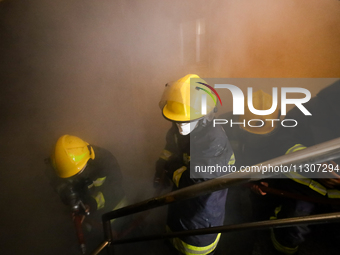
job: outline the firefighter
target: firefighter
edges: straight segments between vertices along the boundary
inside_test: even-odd
[[[316,97],[312,98],[309,102],[304,105],[312,114],[312,116],[304,116],[297,107],[293,108],[286,116],[287,119],[294,119],[299,123],[295,128],[285,129],[282,135],[286,140],[281,146],[285,147],[286,154],[302,150],[308,147],[340,137],[340,131],[339,127],[340,123],[340,106],[339,102],[340,90],[340,81],[337,82],[319,92]],[[306,216],[320,212],[329,212],[340,211],[339,206],[331,205],[331,203],[340,198],[340,171],[331,169],[339,169],[340,159],[335,159],[334,161],[324,162],[328,167],[329,172],[318,173],[311,175],[307,175],[307,172],[292,172],[287,174],[286,178],[277,183],[277,188],[304,195],[311,198],[322,199],[329,201],[329,205],[321,205],[317,203],[290,199],[284,199],[280,207],[275,210],[275,215],[272,219],[291,217]],[[300,244],[305,241],[307,233],[310,233],[310,229],[307,225],[284,228],[276,228],[271,231],[271,239],[276,250],[284,254],[293,254],[297,252]],[[323,231],[323,236],[327,234],[330,231]],[[329,227],[324,224],[323,228]]]
[[[280,113],[279,109],[268,115],[256,115],[249,110],[247,104],[247,98],[245,101],[245,111],[244,115],[234,115],[230,112],[221,114],[217,119],[223,119],[229,122],[223,126],[229,139],[237,160],[235,166],[239,169],[243,167],[255,165],[282,155],[285,151],[282,147],[278,146],[281,142],[280,132],[283,127],[276,122],[266,121],[266,119],[280,119]],[[246,223],[244,222],[267,220],[272,214],[272,212],[278,204],[278,197],[270,194],[263,196],[266,193],[259,188],[259,184],[267,186],[275,186],[276,179],[264,179],[259,181],[249,183],[250,187],[241,185],[230,188],[227,201],[227,213],[232,216],[229,223],[231,224],[235,222]],[[234,233],[230,238],[234,239],[233,243],[235,251],[239,254],[250,254],[254,249],[254,252],[262,253],[261,238],[268,233],[260,230],[255,233],[249,231],[242,233]],[[266,110],[271,108],[272,104],[272,96],[261,90],[252,93],[252,103],[254,108],[258,110]],[[248,245],[244,245],[244,240],[247,240]],[[240,215],[239,211],[245,212]]]
[[[224,128],[229,139],[237,159],[236,166],[238,170],[242,167],[255,165],[280,156],[285,152],[284,148],[278,145],[282,143],[282,139],[281,135],[282,126],[278,125],[278,122],[264,121],[267,119],[280,119],[280,111],[277,109],[269,115],[256,115],[249,110],[245,103],[245,115],[233,116],[232,112],[224,113],[217,118],[222,119],[227,119],[229,123],[231,118],[233,123],[239,123],[232,126],[224,125]],[[251,196],[253,211],[252,220],[264,220],[269,218],[269,212],[266,216],[267,211],[264,207],[270,208],[277,199],[270,196],[264,197],[259,197],[253,193],[249,193],[247,188],[242,187],[235,187],[237,195],[239,196],[241,191],[246,196]],[[258,110],[266,110],[272,107],[272,96],[262,90],[258,90],[252,94],[252,100],[254,108]],[[273,179],[265,180],[252,183],[253,185],[252,190],[256,193],[264,195],[266,193],[258,188],[257,184],[268,185],[268,181],[272,183],[276,181]],[[251,122],[251,126],[247,124]]]
[[[101,219],[101,215],[111,210],[121,207],[125,204],[125,197],[122,185],[122,175],[117,160],[108,150],[89,144],[78,137],[69,135],[63,135],[58,139],[51,156],[47,161],[49,165],[47,173],[52,186],[59,195],[63,203],[69,206],[73,212],[78,212],[83,211],[84,214],[89,213],[84,222],[87,230],[96,235],[102,235]]]
[[[225,166],[234,163],[233,152],[226,135],[221,126],[213,127],[212,121],[216,110],[216,97],[207,96],[206,113],[201,113],[201,98],[207,88],[199,82],[206,83],[195,74],[189,74],[182,78],[171,84],[167,84],[160,105],[162,112],[164,118],[172,122],[172,126],[166,136],[166,145],[156,165],[155,183],[160,184],[164,172],[173,183],[173,190],[180,189],[221,175],[224,173],[216,173],[213,175],[204,175],[192,176],[195,166],[201,167],[215,165]],[[227,190],[216,191],[216,192],[180,202],[174,203],[169,205],[167,221],[167,225],[168,231],[175,232],[179,231],[211,227],[223,225],[225,210],[225,203],[227,194]],[[174,238],[170,240],[171,245],[175,248],[176,253],[183,254],[213,254],[214,251],[219,241],[221,233],[214,234]]]

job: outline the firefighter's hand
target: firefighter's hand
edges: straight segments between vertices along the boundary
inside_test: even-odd
[[[266,195],[267,193],[262,190],[261,189],[259,186],[260,185],[254,184],[251,186],[251,190],[255,193],[259,195]],[[266,182],[261,182],[261,186],[262,185],[266,187],[268,187],[268,183]]]
[[[166,161],[165,161],[161,159],[156,162],[156,169],[153,182],[153,185],[155,189],[159,189],[166,188],[170,186],[170,182],[167,177],[166,175],[166,171],[164,167],[165,167]]]
[[[162,170],[156,170],[154,178],[153,183],[154,188],[157,189],[165,188],[169,187],[170,183],[167,177],[164,169],[160,169]]]
[[[79,209],[80,201],[80,196],[71,185],[68,185],[61,191],[60,196],[62,200],[65,205],[70,206],[72,211],[76,211]]]

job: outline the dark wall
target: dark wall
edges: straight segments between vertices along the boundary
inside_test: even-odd
[[[152,181],[154,165],[165,143],[165,134],[170,125],[161,115],[158,105],[165,84],[191,72],[206,75],[207,63],[202,67],[193,62],[181,63],[181,42],[180,29],[181,23],[202,18],[207,6],[203,1],[161,1],[155,0],[139,1],[77,0],[45,1],[41,0],[23,1],[0,1],[0,73],[1,95],[0,99],[1,155],[0,199],[2,203],[1,216],[0,254],[73,254],[77,249],[73,227],[68,209],[61,204],[57,196],[52,190],[44,174],[44,158],[48,157],[58,137],[64,134],[76,135],[88,142],[109,149],[118,159],[123,173],[125,190],[131,202],[147,198],[153,194]]]

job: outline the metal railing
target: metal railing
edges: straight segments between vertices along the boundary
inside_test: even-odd
[[[315,164],[333,160],[340,157],[340,137],[333,140],[316,145],[294,153],[289,154],[258,164],[258,171],[254,172],[236,172],[223,176],[171,192],[162,196],[156,197],[131,205],[107,213],[102,216],[105,239],[91,255],[96,255],[106,247],[109,255],[111,250],[110,247],[114,244],[118,244],[130,242],[144,241],[191,235],[195,235],[226,232],[249,229],[260,229],[281,226],[288,226],[300,224],[309,224],[334,221],[339,221],[340,217],[340,213],[326,214],[302,217],[256,222],[202,229],[183,231],[143,237],[119,240],[113,240],[110,220],[136,213],[177,202],[192,198],[210,193],[243,183],[271,177],[279,174],[272,171],[262,172],[260,167],[267,167],[284,166],[306,164]]]

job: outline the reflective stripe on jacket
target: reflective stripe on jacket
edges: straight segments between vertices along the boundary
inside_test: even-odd
[[[340,198],[340,191],[336,189],[328,189],[324,186],[318,182],[312,179],[304,177],[304,176],[298,173],[294,172],[290,172],[286,174],[285,175],[296,182],[301,184],[307,186],[313,190],[324,196],[328,195],[328,198]],[[297,144],[287,150],[286,154],[292,153],[301,150],[305,149],[306,147],[300,144]]]

